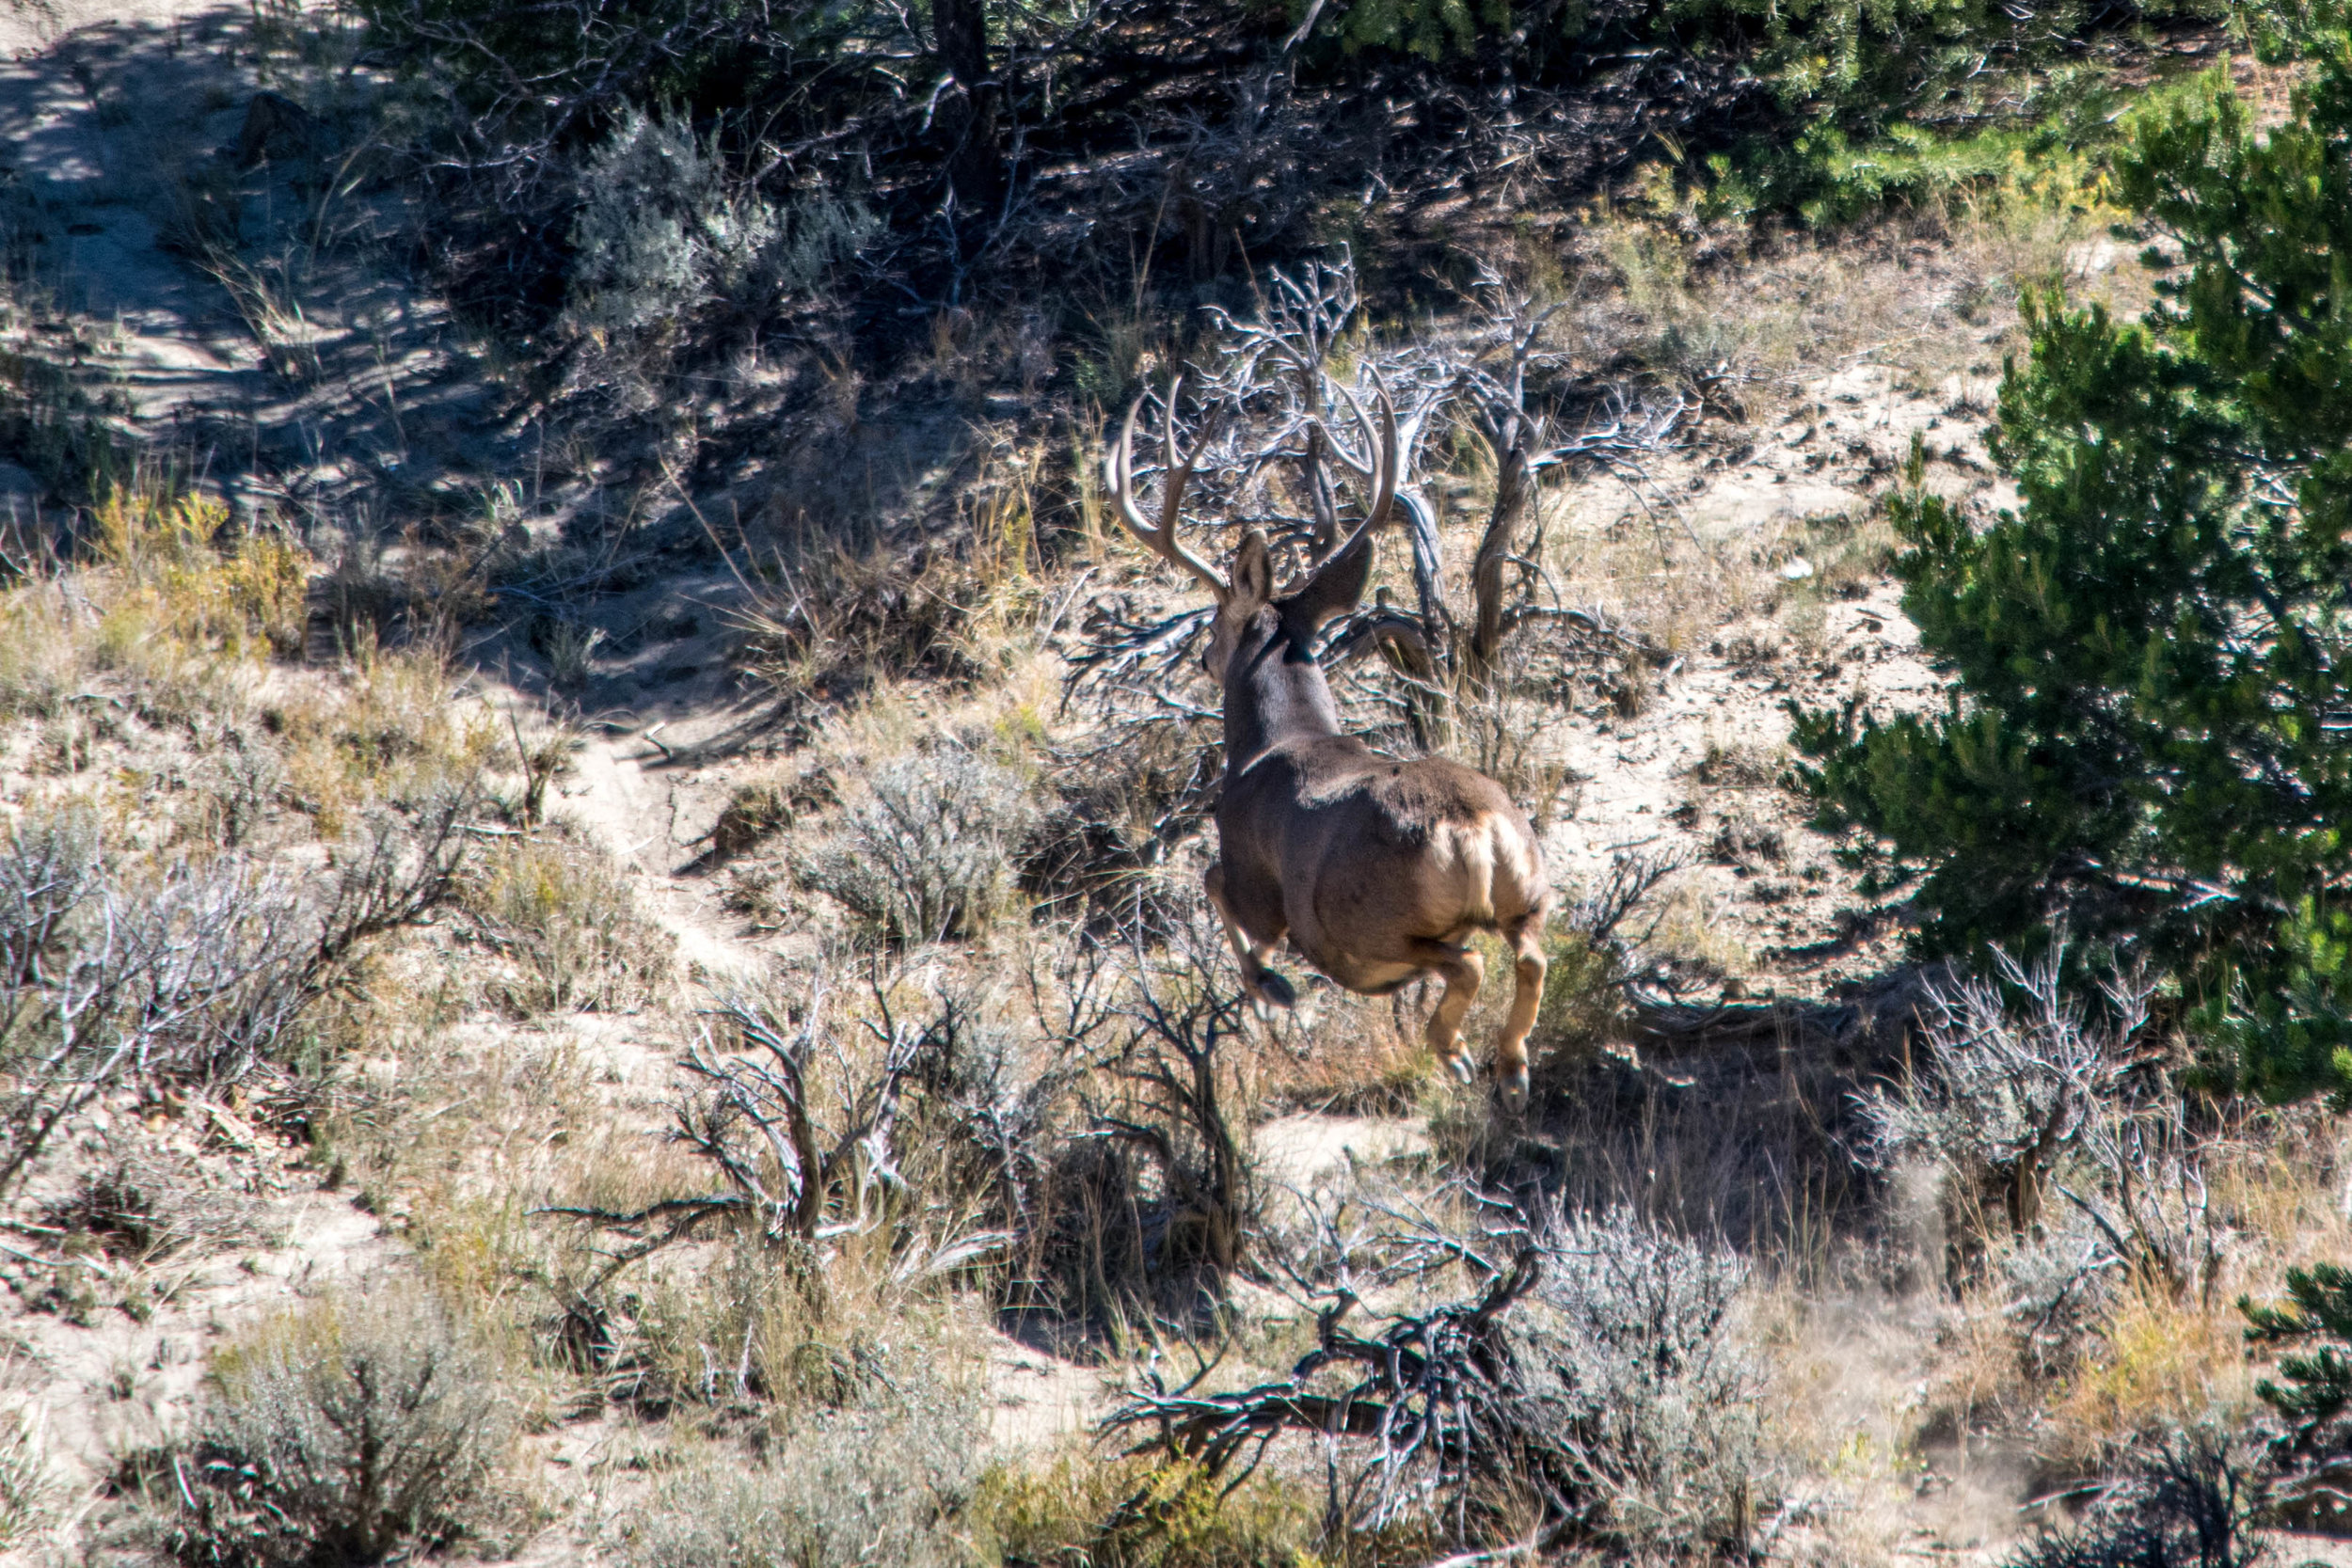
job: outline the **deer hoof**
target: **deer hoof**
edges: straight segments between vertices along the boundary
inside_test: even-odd
[[[1297,1000],[1295,990],[1285,977],[1275,972],[1267,970],[1260,972],[1257,984],[1260,1000],[1263,1003],[1288,1009],[1295,1007]]]
[[[1457,1081],[1466,1085],[1471,1084],[1475,1077],[1475,1069],[1466,1053],[1458,1052],[1443,1058],[1444,1066]]]
[[[1499,1098],[1505,1111],[1515,1116],[1524,1113],[1530,1098],[1529,1073],[1523,1066],[1517,1069],[1499,1074],[1497,1087]]]

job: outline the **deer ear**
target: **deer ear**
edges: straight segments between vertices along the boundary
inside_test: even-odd
[[[1246,535],[1235,558],[1232,570],[1232,590],[1227,609],[1236,615],[1248,615],[1272,599],[1273,573],[1267,540],[1263,532],[1253,529]]]
[[[1335,617],[1350,612],[1360,602],[1368,585],[1374,559],[1372,530],[1363,530],[1314,572],[1305,584],[1279,603],[1285,621],[1311,635]]]

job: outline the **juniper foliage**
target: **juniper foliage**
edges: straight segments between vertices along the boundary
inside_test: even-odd
[[[2258,135],[2224,74],[2142,110],[2117,162],[2118,191],[2153,238],[2160,297],[2137,323],[2047,293],[2027,303],[2031,358],[2005,374],[1994,451],[2022,499],[1985,527],[1915,481],[1893,501],[1907,612],[1953,683],[1943,713],[1882,719],[1859,707],[1796,712],[1801,782],[1832,822],[1860,830],[1887,886],[1919,876],[1920,946],[1932,954],[1981,953],[1993,942],[2040,944],[2061,917],[2096,950],[2131,939],[2212,1000],[2201,1014],[2215,1080],[2282,1101],[2320,1090],[2352,1099],[2352,848],[2341,828],[2352,804],[2352,635],[2345,589],[2352,560],[2352,33],[2321,37],[2287,122]]]

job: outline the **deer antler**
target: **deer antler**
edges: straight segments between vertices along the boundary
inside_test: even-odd
[[[1176,534],[1183,495],[1202,450],[1212,441],[1222,420],[1222,406],[1215,411],[1190,454],[1179,458],[1174,413],[1182,377],[1171,385],[1168,400],[1168,417],[1165,436],[1166,474],[1159,524],[1149,523],[1136,499],[1132,447],[1136,425],[1144,399],[1139,396],[1129,409],[1118,443],[1106,452],[1104,462],[1104,481],[1128,529],[1153,553],[1197,577],[1221,603],[1231,592],[1227,578],[1183,544]]]
[[[1335,441],[1327,444],[1351,469],[1366,480],[1371,499],[1362,521],[1323,560],[1329,561],[1346,553],[1363,536],[1378,530],[1386,521],[1394,502],[1403,462],[1403,446],[1393,404],[1385,387],[1375,380],[1377,424],[1347,385],[1334,380],[1332,385],[1348,406],[1365,439],[1368,468],[1359,468]]]

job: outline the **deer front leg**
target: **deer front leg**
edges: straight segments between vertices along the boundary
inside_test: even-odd
[[[1426,1025],[1425,1040],[1439,1061],[1461,1081],[1469,1084],[1475,1072],[1460,1042],[1460,1025],[1474,1001],[1484,976],[1484,960],[1474,949],[1435,941],[1417,942],[1421,961],[1445,982],[1445,989]]]
[[[1530,1080],[1526,1041],[1540,1009],[1548,966],[1542,944],[1542,922],[1540,910],[1508,925],[1503,933],[1515,954],[1515,991],[1512,1008],[1497,1039],[1495,1064],[1498,1085],[1505,1103],[1516,1110],[1526,1105]]]
[[[1237,960],[1245,992],[1249,998],[1258,1018],[1270,1022],[1272,1007],[1291,1008],[1296,1004],[1295,990],[1285,977],[1266,966],[1266,960],[1282,933],[1279,932],[1262,942],[1251,936],[1238,920],[1226,895],[1221,862],[1212,862],[1204,875],[1204,889],[1210,901],[1221,918]]]

